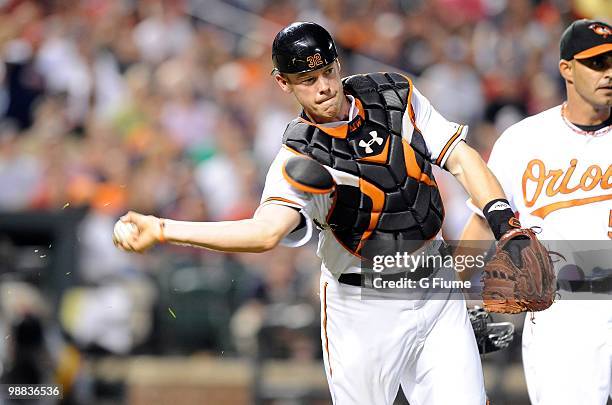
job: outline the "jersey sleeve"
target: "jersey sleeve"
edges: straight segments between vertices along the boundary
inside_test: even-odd
[[[298,210],[305,219],[305,225],[296,229],[286,236],[281,242],[282,246],[295,247],[301,246],[308,242],[311,238],[313,233],[313,226],[308,212],[312,203],[313,197],[294,188],[287,182],[282,174],[282,168],[286,160],[293,156],[293,153],[282,147],[271,165],[266,176],[265,184],[261,199],[259,208],[269,204],[274,204],[286,206]]]
[[[425,97],[413,86],[411,91],[410,102],[404,115],[403,126],[404,137],[413,135],[414,129],[418,130],[421,134],[425,143],[430,162],[443,168],[446,161],[451,152],[458,143],[466,138],[468,130],[468,126],[459,124],[446,120],[431,104],[429,100]]]

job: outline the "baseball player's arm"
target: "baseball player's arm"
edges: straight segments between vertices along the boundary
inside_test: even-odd
[[[472,254],[473,250],[471,251],[469,247],[469,242],[465,241],[485,241],[490,240],[493,236],[491,231],[485,219],[476,213],[472,213],[463,230],[460,238],[460,242],[455,253],[461,255],[467,255]],[[472,280],[475,273],[479,273],[479,271],[472,269],[466,269],[467,270],[458,273],[459,278],[463,281]]]
[[[177,221],[142,215],[134,212],[129,212],[121,218],[122,221],[135,223],[138,228],[138,232],[127,240],[119,241],[118,246],[127,251],[142,252],[161,241],[177,244],[188,245],[226,252],[263,252],[274,248],[286,236],[300,225],[301,217],[296,209],[282,205],[270,204],[259,208],[252,218],[238,221],[202,222]]]
[[[481,157],[479,153],[469,146],[464,142],[459,142],[452,151],[446,162],[445,166],[448,171],[454,175],[470,196],[475,206],[481,210],[492,200],[502,199],[506,198],[502,187]]]
[[[461,235],[460,240],[472,240],[476,241],[485,240],[489,240],[493,237],[491,230],[488,225],[485,219],[476,213],[472,213],[465,226],[463,230]]]

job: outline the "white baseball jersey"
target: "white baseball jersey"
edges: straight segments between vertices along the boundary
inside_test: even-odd
[[[514,124],[504,132],[494,146],[488,165],[500,182],[513,209],[518,212],[521,223],[524,227],[540,226],[543,231],[537,236],[552,248],[560,246],[567,259],[557,262],[557,270],[569,263],[576,263],[573,248],[588,249],[588,245],[561,241],[592,240],[609,240],[612,236],[612,127],[608,126],[594,132],[584,132],[569,122],[562,116],[562,107],[558,106]],[[526,317],[523,332],[523,362],[530,400],[535,405],[567,405],[582,404],[605,405],[612,388],[612,302],[609,295],[589,295],[561,290],[561,298],[548,309],[534,314],[533,323],[530,316]],[[572,251],[564,250],[568,246],[572,246]]]
[[[497,141],[492,151],[488,165],[500,182],[514,210],[518,211],[521,223],[524,227],[541,226],[542,232],[538,237],[544,240],[599,240],[612,237],[612,133],[609,126],[593,133],[586,133],[565,120],[561,114],[561,107],[557,106],[520,122],[507,129]]]
[[[282,243],[288,246],[298,246],[306,243],[312,234],[311,218],[321,224],[325,224],[327,215],[331,207],[332,199],[327,195],[313,195],[303,193],[291,186],[284,178],[282,174],[282,168],[286,160],[294,155],[288,148],[281,148],[269,169],[261,201],[261,206],[268,204],[280,204],[300,209],[302,214],[307,218],[307,229],[302,229],[289,235]],[[413,88],[411,102],[404,114],[402,124],[402,137],[410,142],[414,125],[418,128],[422,134],[425,141],[431,162],[443,167],[450,153],[457,144],[466,137],[468,127],[448,121],[437,112],[426,98]],[[351,272],[360,272],[359,265],[359,259],[341,246],[336,240],[332,232],[328,229],[323,229],[319,235],[318,256],[322,259],[324,267],[337,277],[342,273]],[[355,176],[348,176],[341,172],[328,168],[337,184],[346,184],[355,185]],[[358,114],[358,106],[353,97],[347,96],[351,102],[348,121],[341,121],[324,125],[337,126],[345,125]]]

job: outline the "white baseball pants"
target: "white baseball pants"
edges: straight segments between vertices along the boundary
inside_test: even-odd
[[[485,405],[486,400],[481,363],[476,343],[463,298],[423,300],[362,300],[361,288],[340,283],[323,268],[320,289],[322,327],[321,334],[325,367],[332,400],[335,405],[392,405],[400,385],[411,405]]]
[[[530,400],[533,405],[605,405],[612,394],[612,303],[609,299],[594,301],[591,295],[591,301],[565,300],[556,301],[548,310],[535,313],[533,323],[528,313],[525,320],[523,335],[523,362]]]

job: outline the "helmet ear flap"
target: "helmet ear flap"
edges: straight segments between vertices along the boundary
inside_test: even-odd
[[[275,69],[282,73],[302,73],[319,69],[335,61],[338,57],[336,47],[332,37],[323,27],[315,23],[309,22],[296,22],[282,29],[275,37],[272,48],[272,58]]]

